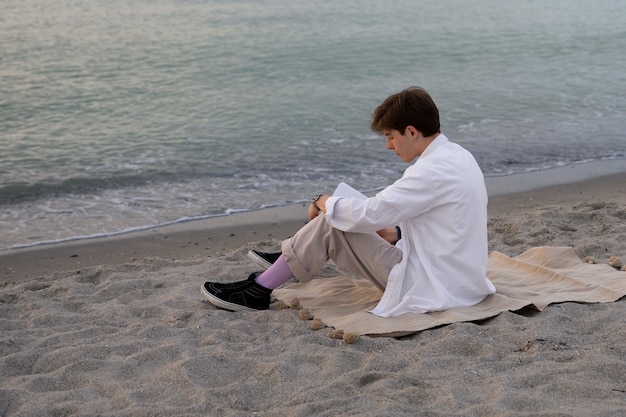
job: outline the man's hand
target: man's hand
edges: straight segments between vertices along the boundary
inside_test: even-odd
[[[320,196],[318,200],[314,203],[310,203],[308,210],[308,216],[310,220],[311,220],[318,216],[321,211],[326,212],[326,202],[327,200],[330,196],[324,194]]]
[[[312,220],[319,215],[320,211],[313,203],[311,203],[308,208],[308,213],[307,213],[310,220]]]
[[[397,229],[394,227],[390,227],[377,231],[376,233],[389,243],[394,244],[398,241],[398,236]]]

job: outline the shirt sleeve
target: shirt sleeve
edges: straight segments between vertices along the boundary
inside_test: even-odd
[[[367,199],[331,197],[326,201],[326,220],[332,226],[343,231],[370,233],[388,227],[394,226],[408,219],[427,211],[435,200],[435,185],[427,165],[416,163],[407,169],[402,177],[373,197]]]

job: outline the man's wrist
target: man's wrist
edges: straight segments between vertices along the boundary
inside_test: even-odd
[[[311,202],[318,211],[321,211],[320,207],[317,205],[317,201],[324,195],[322,194],[317,194],[312,197]]]

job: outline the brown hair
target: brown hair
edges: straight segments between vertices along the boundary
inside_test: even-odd
[[[438,109],[430,95],[421,87],[409,87],[401,92],[391,95],[380,105],[375,110],[372,116],[371,127],[373,131],[380,133],[387,129],[392,129],[403,133],[408,126],[413,126],[418,130],[426,137],[430,136],[436,133],[440,133],[440,125]]]

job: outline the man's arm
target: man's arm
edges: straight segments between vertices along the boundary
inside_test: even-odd
[[[308,215],[310,220],[311,220],[318,216],[320,212],[326,213],[326,202],[329,197],[328,195],[322,195],[314,197],[314,201],[312,201],[308,209]],[[400,238],[400,231],[398,227],[387,227],[389,228],[382,229],[376,232],[376,233],[388,242],[394,245]]]

